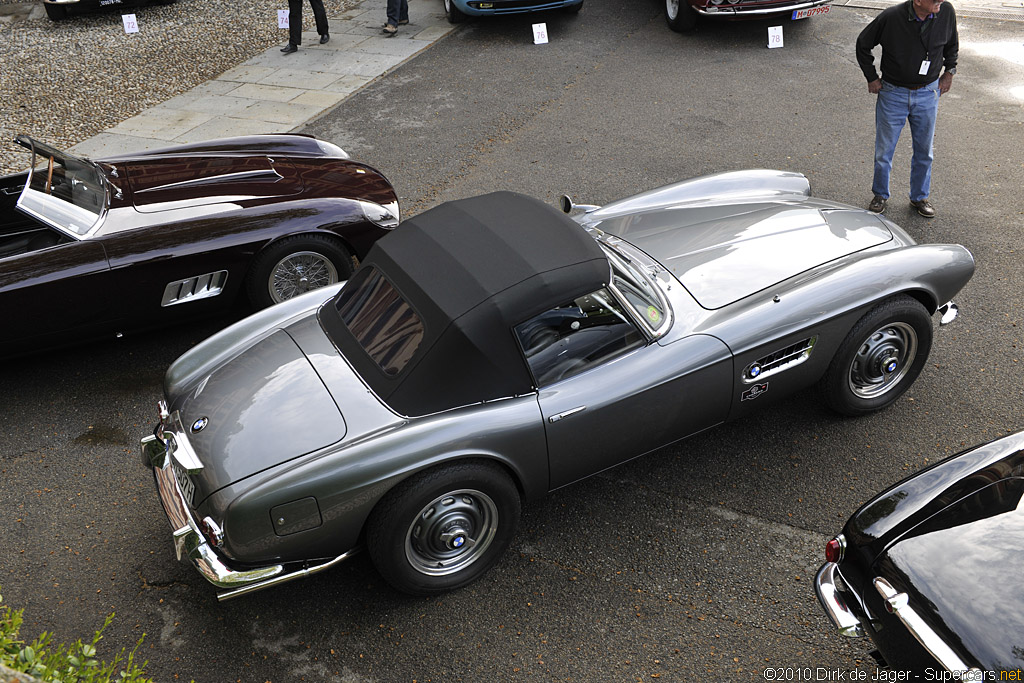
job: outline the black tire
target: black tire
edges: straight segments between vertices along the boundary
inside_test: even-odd
[[[679,32],[687,32],[693,30],[696,26],[698,14],[690,6],[688,0],[664,0],[665,6],[665,15],[668,26],[674,31]]]
[[[64,19],[69,15],[65,5],[61,4],[44,3],[45,10],[49,19],[56,21]]]
[[[456,7],[453,0],[443,0],[445,13],[449,23],[456,24],[461,22],[468,16]]]
[[[353,271],[353,261],[348,251],[337,239],[321,234],[290,236],[272,244],[256,255],[252,263],[246,284],[249,297],[255,307],[263,308],[311,290],[348,279]]]
[[[419,596],[433,595],[464,587],[486,573],[499,559],[511,542],[520,516],[520,495],[511,477],[498,465],[482,461],[462,461],[436,467],[409,478],[387,493],[374,509],[367,522],[366,537],[369,555],[378,571],[388,583],[401,592]]]
[[[822,381],[824,397],[830,408],[843,415],[856,416],[880,410],[890,405],[910,387],[922,370],[930,352],[933,332],[931,316],[920,302],[906,295],[899,295],[879,303],[860,319],[839,347]]]
[[[565,12],[571,14],[576,14],[580,12],[583,8],[584,2],[580,2],[577,4],[568,6],[564,8]]]

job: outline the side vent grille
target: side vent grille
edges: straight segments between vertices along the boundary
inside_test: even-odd
[[[751,383],[771,375],[793,367],[802,363],[810,357],[817,338],[814,336],[786,347],[761,358],[750,364],[744,369],[742,378],[745,383]]]
[[[227,270],[223,270],[169,283],[165,288],[161,303],[162,307],[213,297],[221,293],[226,282],[228,274]]]

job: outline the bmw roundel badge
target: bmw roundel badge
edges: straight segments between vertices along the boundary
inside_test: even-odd
[[[192,432],[195,433],[202,431],[207,425],[209,421],[208,417],[205,416],[198,419],[192,424],[191,429]]]

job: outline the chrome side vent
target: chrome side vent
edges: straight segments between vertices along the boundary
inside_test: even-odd
[[[814,336],[786,347],[759,359],[750,364],[744,369],[742,379],[744,383],[752,383],[766,377],[801,364],[809,358],[818,337]]]
[[[227,280],[228,271],[223,270],[169,283],[165,288],[161,303],[162,307],[213,297],[221,293]]]

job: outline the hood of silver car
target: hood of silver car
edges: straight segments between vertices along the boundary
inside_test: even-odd
[[[287,332],[279,329],[219,367],[200,381],[177,406],[189,441],[205,468],[195,479],[204,497],[224,486],[266,469],[338,442],[346,436],[346,423],[327,389],[305,356]]]
[[[617,216],[595,223],[595,227],[609,234],[619,236],[650,254],[673,273],[703,308],[717,309],[818,266],[893,240],[889,229],[874,215],[862,210],[836,208],[828,202],[790,201],[682,205]]]

